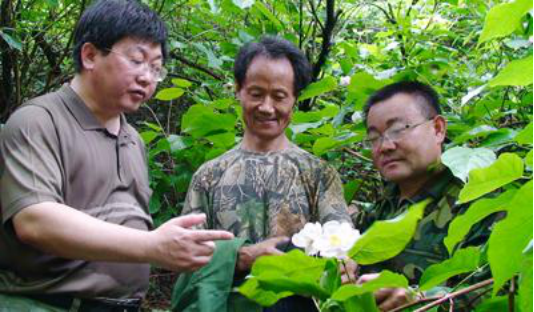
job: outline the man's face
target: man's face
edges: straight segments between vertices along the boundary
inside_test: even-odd
[[[258,56],[253,59],[248,68],[243,86],[238,86],[237,96],[241,103],[243,108],[243,118],[246,125],[246,130],[247,134],[261,141],[267,141],[274,140],[284,135],[284,131],[291,119],[293,106],[295,102],[295,98],[293,90],[294,74],[291,63],[286,58],[278,59],[272,59],[262,56]]]
[[[417,102],[423,100],[408,94],[399,93],[385,101],[376,103],[369,111],[367,120],[369,137],[381,135],[387,130],[396,139],[383,138],[374,144],[372,151],[373,162],[375,166],[386,180],[396,183],[411,182],[409,181],[428,174],[433,165],[438,164],[441,154],[441,145],[445,137],[446,122],[440,115],[430,120],[422,113],[420,105],[425,105]]]
[[[153,73],[162,67],[162,53],[160,44],[149,42],[127,37],[115,43],[107,54],[100,50],[94,61],[92,71],[93,71],[92,80],[93,87],[99,102],[104,104],[105,108],[112,113],[132,112],[138,109],[141,104],[151,98],[157,86],[157,77]]]

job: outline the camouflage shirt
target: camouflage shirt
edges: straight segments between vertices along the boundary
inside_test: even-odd
[[[207,213],[207,227],[213,229],[223,229],[233,232],[236,237],[249,239],[253,243],[275,236],[290,236],[302,229],[307,222],[318,222],[323,223],[330,220],[350,220],[344,199],[341,181],[336,171],[318,158],[292,144],[289,148],[282,151],[259,153],[244,150],[240,145],[217,158],[204,164],[195,174],[190,185],[182,214]]]
[[[464,212],[468,206],[455,204],[459,193],[463,186],[462,181],[454,177],[449,169],[444,169],[426,184],[418,194],[409,199],[400,199],[398,188],[393,185],[389,185],[382,200],[368,209],[360,210],[353,215],[354,226],[364,232],[374,221],[391,219],[402,213],[410,206],[431,197],[431,203],[426,207],[424,216],[420,222],[413,239],[402,253],[391,259],[381,263],[364,268],[364,272],[377,272],[385,269],[404,274],[409,278],[411,284],[417,284],[424,270],[430,265],[441,262],[449,258],[447,250],[443,242],[448,232],[448,227],[452,219],[457,215]],[[489,228],[491,223],[489,219],[475,225],[460,246],[477,245],[487,241],[490,233]]]

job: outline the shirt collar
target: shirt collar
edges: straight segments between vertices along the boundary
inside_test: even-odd
[[[65,100],[64,102],[69,110],[82,128],[82,129],[87,130],[102,130],[108,132],[106,128],[100,123],[96,117],[90,110],[80,96],[66,83],[60,88],[59,93]],[[120,114],[120,125],[119,136],[129,139],[131,135],[128,130],[126,125],[127,123],[124,114]]]
[[[400,199],[400,191],[397,185],[392,183],[387,185],[385,193],[387,198],[391,198],[396,207],[401,207],[407,204],[413,204],[421,201],[428,198],[437,199],[441,198],[449,185],[453,182],[454,177],[452,173],[449,168],[443,166],[444,168],[438,172],[433,175],[433,177],[426,182],[418,193],[411,197],[406,199]]]

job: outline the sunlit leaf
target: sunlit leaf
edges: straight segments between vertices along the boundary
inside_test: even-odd
[[[382,288],[407,288],[409,285],[408,280],[402,275],[385,270],[379,273],[381,274],[377,278],[364,283],[359,285],[351,284],[345,285],[340,287],[336,292],[332,294],[332,299],[339,301],[344,301],[350,299],[351,297],[361,295],[366,293],[373,292]]]
[[[160,91],[156,94],[155,98],[164,101],[168,101],[176,99],[180,97],[184,94],[184,90],[180,88],[167,88]]]
[[[464,203],[473,200],[482,196],[520,178],[523,174],[524,166],[522,159],[518,155],[510,153],[505,153],[500,155],[496,162],[490,166],[485,168],[470,170],[468,182],[459,194],[459,203]]]
[[[331,91],[337,89],[337,82],[334,77],[328,76],[316,82],[311,84],[303,90],[298,99],[300,101],[301,101],[315,97]]]
[[[489,82],[489,86],[493,87],[496,86],[523,86],[532,85],[533,81],[532,69],[533,67],[533,56],[531,55],[528,57],[523,59],[511,61],[506,66],[498,75]]]
[[[486,17],[483,29],[479,40],[479,44],[492,39],[506,36],[510,34],[519,27],[521,18],[533,7],[531,0],[517,0],[512,2],[500,4],[490,9]],[[528,69],[532,70],[532,66]]]
[[[533,122],[530,122],[525,128],[516,135],[515,140],[520,144],[525,145],[529,144],[532,145],[533,143]]]
[[[442,154],[441,161],[451,170],[454,175],[466,183],[469,172],[473,169],[486,167],[492,164],[496,159],[496,155],[491,149],[484,148],[453,147]]]

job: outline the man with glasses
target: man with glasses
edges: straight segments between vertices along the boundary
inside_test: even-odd
[[[0,136],[0,311],[138,311],[142,299],[148,288],[150,263],[179,272],[195,270],[209,262],[214,250],[214,240],[233,238],[232,234],[224,231],[192,230],[187,228],[205,222],[205,215],[195,215],[172,219],[153,231],[148,208],[150,194],[145,151],[139,135],[126,121],[124,113],[133,112],[153,95],[158,82],[164,79],[167,30],[157,14],[138,1],[104,0],[95,3],[84,12],[75,30],[73,55],[76,73],[72,81],[55,92],[30,100],[10,117]]]
[[[355,226],[361,231],[367,230],[375,221],[391,219],[401,214],[411,205],[431,198],[413,239],[402,253],[387,261],[370,267],[363,267],[363,272],[370,273],[361,276],[359,282],[371,280],[378,275],[370,272],[379,272],[385,269],[404,274],[412,284],[416,284],[424,270],[429,266],[447,259],[448,253],[443,243],[450,222],[455,215],[464,211],[466,207],[454,204],[463,185],[461,181],[453,176],[450,170],[440,163],[442,148],[446,135],[446,120],[440,115],[441,111],[437,93],[429,86],[415,81],[404,81],[385,86],[370,97],[364,110],[367,132],[366,144],[372,152],[373,163],[388,184],[383,199],[370,208],[363,207],[352,216]],[[412,298],[404,289],[382,289],[375,294],[379,307],[386,311],[403,304]],[[483,223],[469,235],[464,244],[476,244],[487,239],[487,223]]]

